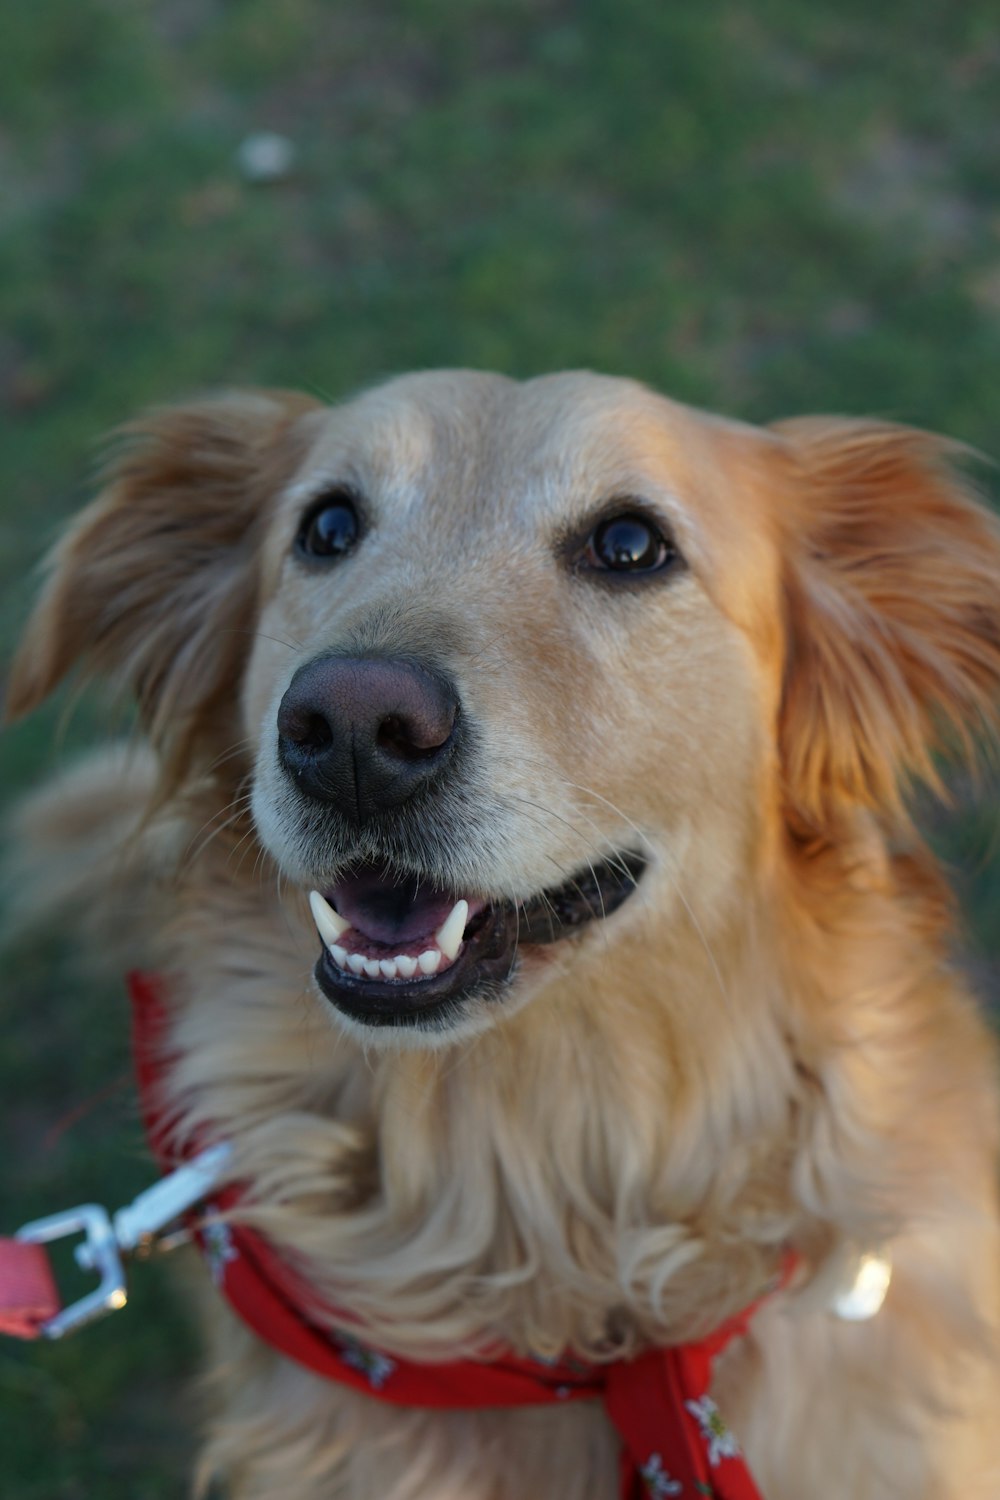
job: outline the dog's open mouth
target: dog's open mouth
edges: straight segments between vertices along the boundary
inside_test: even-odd
[[[587,868],[565,883],[520,903],[457,895],[375,864],[356,865],[326,892],[311,892],[310,903],[323,946],[315,972],[320,989],[341,1011],[369,1025],[408,1026],[430,1024],[442,1018],[455,1003],[475,996],[496,997],[512,976],[519,947],[555,943],[589,923],[609,916],[632,894],[646,867],[646,859],[634,852],[624,852]]]

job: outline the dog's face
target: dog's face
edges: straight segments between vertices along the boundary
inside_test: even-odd
[[[115,481],[55,552],[52,577],[11,679],[10,707],[21,712],[40,699],[78,656],[129,680],[173,784],[197,777],[248,779],[258,835],[300,905],[310,892],[322,944],[315,979],[337,1017],[368,1038],[452,1039],[503,1018],[544,990],[547,976],[596,945],[610,971],[667,942],[677,920],[711,934],[780,852],[786,830],[828,842],[853,813],[898,820],[900,775],[931,772],[934,720],[989,713],[1000,674],[997,530],[945,466],[946,444],[902,429],[824,420],[761,431],[691,411],[626,381],[570,374],[528,382],[462,372],[406,377],[335,410],[285,395],[226,398],[152,416],[118,466]]]
[[[364,1025],[465,1028],[525,996],[566,944],[607,943],[611,928],[629,932],[628,906],[654,903],[659,922],[670,923],[679,900],[705,912],[744,870],[759,831],[762,783],[776,707],[776,673],[762,669],[747,634],[748,618],[775,618],[777,583],[750,494],[736,507],[728,494],[740,435],[623,382],[563,375],[523,384],[468,374],[410,377],[314,420],[313,444],[279,496],[263,552],[263,604],[242,694],[246,733],[255,748],[253,808],[261,839],[289,879],[323,896],[318,984],[338,1010]]]

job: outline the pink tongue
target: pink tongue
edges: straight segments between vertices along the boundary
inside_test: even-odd
[[[382,945],[404,947],[418,939],[431,938],[448,916],[458,897],[418,883],[415,877],[394,878],[386,871],[368,867],[351,874],[330,892],[335,909],[357,932]]]

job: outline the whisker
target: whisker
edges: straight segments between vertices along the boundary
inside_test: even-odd
[[[262,845],[258,845],[258,849],[251,875],[251,879],[262,883],[264,863],[267,858],[267,852]]]
[[[268,640],[281,645],[294,652],[301,652],[307,649],[304,643],[293,638],[289,640],[258,630],[250,630],[237,627],[230,627],[222,633],[238,634],[253,638]]]
[[[550,854],[545,855],[547,862],[553,864],[563,877],[563,883],[572,887],[577,893],[586,906],[590,903],[584,891],[567,867]],[[550,816],[569,827],[575,832],[579,832],[565,819],[545,808],[515,794],[513,800],[535,809],[545,815]],[[604,903],[603,895],[594,865],[590,860],[586,859],[601,906],[602,919],[607,915]],[[539,896],[552,910],[553,916],[557,915],[554,905],[544,891]]]
[[[254,834],[254,829],[250,828],[230,851],[227,861],[227,867],[231,864],[234,857]],[[235,874],[240,875],[246,857],[245,852],[241,857],[240,861],[236,868]]]
[[[676,875],[667,862],[663,861],[661,865],[710,963],[719,992],[728,1009],[732,1009],[732,1001],[712,946]],[[649,838],[625,812],[608,798],[594,789],[575,782],[568,778],[560,776],[560,780],[564,786],[606,806],[621,822],[633,832],[645,850],[652,856],[655,852]],[[519,797],[517,799],[560,821],[572,829],[574,825],[550,809]],[[581,809],[581,816],[588,817]]]
[[[240,794],[206,820],[191,837],[182,856],[182,869],[190,869],[211,842],[246,813],[250,802],[250,792]],[[197,848],[191,849],[194,843],[206,829],[210,830]],[[211,826],[219,818],[225,819],[216,829]]]
[[[732,1010],[732,1002],[712,947],[674,872],[665,860],[662,866],[699,940],[712,967],[719,991],[728,1009]],[[604,804],[630,827],[651,852],[652,847],[647,837],[625,813],[607,798],[590,788],[584,787],[564,778],[564,784]]]
[[[235,742],[210,763],[207,769],[209,774],[252,747],[253,739],[249,736]]]

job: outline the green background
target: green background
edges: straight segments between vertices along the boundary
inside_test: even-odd
[[[754,420],[812,410],[870,413],[935,427],[1000,456],[995,417],[1000,376],[1000,52],[994,0],[736,4],[723,0],[408,0],[346,4],[296,0],[35,0],[6,7],[0,49],[0,562],[5,646],[28,608],[36,559],[86,493],[98,437],[144,404],[222,384],[280,383],[336,396],[398,369],[441,364],[487,366],[520,376],[575,365],[635,375],[676,396]],[[0,1345],[0,1491],[6,1500],[150,1500],[182,1494],[191,1450],[184,1386],[196,1356],[174,1281],[154,1266],[137,1270],[130,1309],[61,1346]],[[117,1205],[148,1180],[126,1070],[124,999],[84,978],[73,950],[55,935],[7,953],[1,999],[2,1224],[90,1198]],[[960,786],[954,814],[933,826],[962,886],[977,969],[988,990],[995,980],[1000,890],[997,796]],[[103,727],[100,703],[87,699],[66,727],[66,700],[5,735],[0,751],[7,794],[37,780]],[[257,130],[281,131],[297,149],[292,174],[270,185],[247,183],[236,164],[240,141]]]

